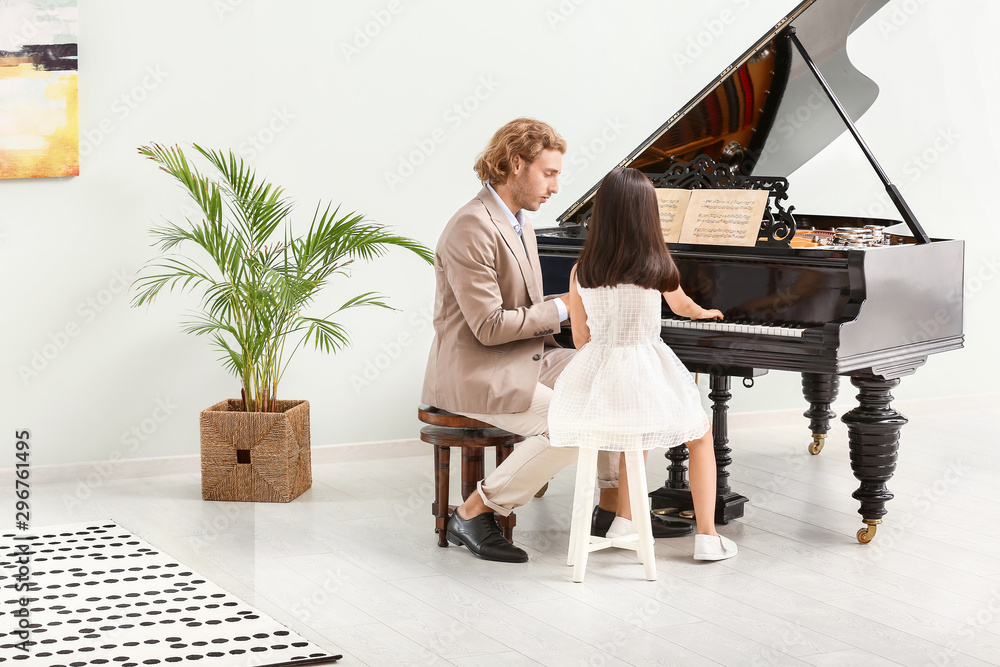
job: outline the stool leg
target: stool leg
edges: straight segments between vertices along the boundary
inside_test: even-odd
[[[579,452],[570,535],[570,545],[567,564],[573,566],[573,582],[583,582],[589,553],[590,539],[590,509],[593,504],[597,466],[598,450],[581,448]]]
[[[436,501],[433,505],[436,521],[436,530],[438,534],[438,547],[448,547],[446,531],[448,521],[450,469],[450,446],[435,445],[434,449],[435,469],[434,473],[435,479]]]
[[[462,447],[462,494],[463,502],[470,495],[477,490],[478,482],[484,478],[484,452],[482,448],[476,447]]]
[[[638,535],[638,545],[637,552],[640,560],[644,566],[646,579],[652,581],[656,580],[656,570],[652,531],[649,510],[648,492],[643,455],[643,451],[630,451],[625,453],[625,461],[628,480],[628,490],[632,512],[633,522]]]
[[[576,478],[577,482],[574,487],[574,499],[571,510],[570,525],[570,534],[567,558],[567,566],[572,567],[575,563],[577,551],[577,542],[579,531],[578,510],[580,505],[577,501],[577,497],[582,495],[583,491],[582,486],[582,472],[584,469],[584,450],[578,450],[578,456]]]

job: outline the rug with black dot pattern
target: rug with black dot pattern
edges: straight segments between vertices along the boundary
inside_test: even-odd
[[[193,662],[207,667],[319,665],[333,663],[343,656],[329,654],[109,520],[33,529],[30,533],[5,533],[0,540],[0,663],[22,664],[34,667],[138,667]]]

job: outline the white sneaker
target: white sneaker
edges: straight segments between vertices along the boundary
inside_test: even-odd
[[[731,540],[722,536],[699,534],[695,534],[695,547],[694,560],[701,560],[716,561],[734,557],[738,552],[738,546]]]
[[[607,532],[606,537],[612,539],[619,539],[628,537],[637,534],[636,530],[631,520],[616,516],[613,521]]]

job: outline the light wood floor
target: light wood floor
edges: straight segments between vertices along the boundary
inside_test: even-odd
[[[414,443],[415,457],[315,464],[313,488],[293,503],[281,505],[202,502],[196,474],[40,485],[33,489],[34,527],[109,517],[330,651],[345,653],[344,665],[798,665],[1000,665],[1000,497],[1000,451],[993,423],[997,396],[960,402],[898,404],[908,417],[886,520],[871,545],[859,545],[854,536],[860,525],[844,425],[838,422],[821,456],[808,455],[805,420],[778,418],[769,427],[732,429],[732,487],[750,498],[745,517],[719,529],[739,544],[740,554],[730,562],[704,563],[692,561],[693,537],[657,541],[659,581],[646,582],[633,553],[607,550],[591,555],[585,583],[574,584],[565,563],[574,470],[560,472],[545,496],[520,509],[514,540],[529,551],[530,562],[519,566],[475,560],[464,548],[437,548],[430,511],[432,461],[423,444]],[[662,485],[667,462],[656,451],[648,464],[650,488]]]

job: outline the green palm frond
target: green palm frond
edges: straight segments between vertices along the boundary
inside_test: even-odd
[[[205,215],[208,220],[217,221],[222,221],[222,199],[218,184],[201,175],[197,169],[188,162],[182,150],[178,147],[167,147],[157,144],[139,148],[139,153],[152,160],[158,164],[162,170],[169,174],[183,186]]]
[[[133,300],[133,305],[138,306],[151,301],[165,288],[169,291],[176,289],[194,288],[213,285],[215,281],[206,270],[195,262],[176,257],[167,256],[147,264],[143,269],[153,271],[158,270],[164,273],[149,273],[139,276],[132,284],[139,289]]]
[[[284,189],[265,182],[258,182],[255,172],[232,152],[225,154],[220,151],[207,150],[195,144],[194,148],[218,170],[222,177],[222,188],[229,196],[227,203],[236,221],[250,243],[251,248],[258,249],[270,238],[281,222],[285,220],[292,210],[292,202],[283,197]]]
[[[302,344],[307,344],[312,340],[317,349],[328,353],[335,352],[350,346],[350,338],[345,328],[340,324],[324,319],[303,317],[298,319],[299,323],[306,325],[306,333],[302,340]]]
[[[161,255],[145,265],[133,284],[137,291],[131,302],[137,306],[152,302],[161,291],[185,290],[199,293],[201,310],[181,325],[186,333],[208,336],[219,351],[223,368],[239,377],[247,399],[246,410],[268,409],[287,366],[298,350],[309,344],[321,352],[334,353],[351,345],[346,327],[329,319],[337,312],[363,306],[390,307],[383,296],[369,291],[352,298],[323,319],[303,314],[333,277],[348,276],[353,261],[371,261],[386,254],[393,247],[405,248],[432,264],[433,253],[417,241],[394,234],[355,212],[341,214],[339,206],[317,204],[305,236],[294,236],[288,219],[295,207],[282,188],[259,178],[251,167],[232,151],[224,152],[194,146],[194,150],[216,171],[215,178],[201,173],[180,147],[151,144],[138,150],[178,182],[204,215],[202,220],[183,219],[187,226],[168,221],[150,230]],[[180,254],[185,248],[196,249],[212,261],[200,262]]]
[[[345,310],[349,308],[368,305],[377,306],[393,310],[395,310],[382,300],[382,296],[373,292],[368,292],[353,298],[346,302],[339,308],[337,312]]]
[[[245,367],[243,355],[240,350],[234,348],[230,345],[228,340],[219,334],[214,334],[212,337],[215,344],[223,353],[219,359],[225,369],[239,376],[241,369]]]

